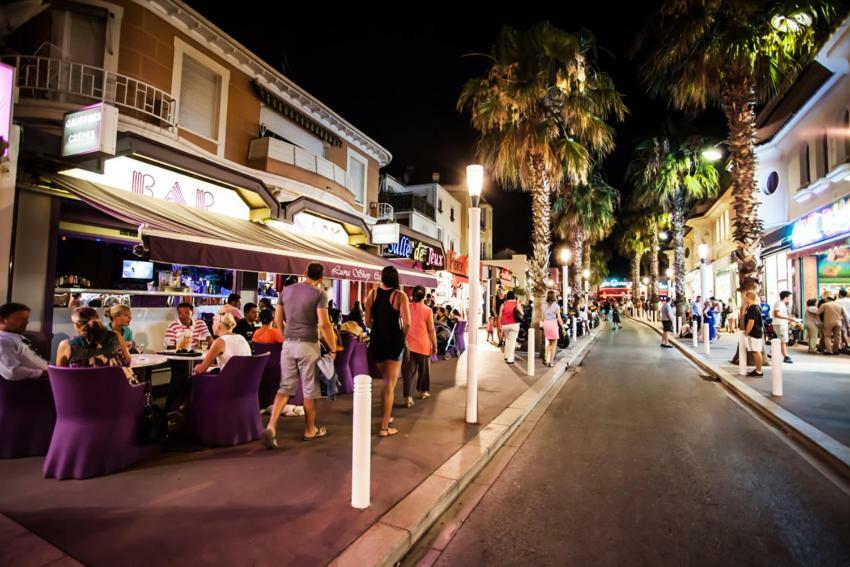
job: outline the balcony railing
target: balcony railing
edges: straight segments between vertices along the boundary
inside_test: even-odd
[[[412,193],[382,193],[379,201],[391,204],[396,212],[416,211],[419,212],[431,220],[435,220],[435,211],[434,206],[423,197]]]
[[[168,93],[144,82],[97,67],[55,58],[16,55],[0,57],[3,62],[16,67],[17,84],[22,98],[37,98],[62,102],[86,104],[101,101],[117,106],[124,113],[162,126],[171,127],[175,125],[176,100]]]
[[[340,166],[322,157],[302,148],[270,136],[256,138],[251,141],[249,147],[249,159],[268,158],[315,173],[335,182],[353,193],[353,184],[350,175]]]
[[[394,207],[388,203],[384,202],[380,202],[375,204],[375,216],[379,221],[383,220],[387,220],[394,221]]]

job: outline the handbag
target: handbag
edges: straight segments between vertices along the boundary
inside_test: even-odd
[[[515,322],[519,323],[523,320],[524,316],[524,314],[519,308],[518,303],[516,303],[514,308],[513,311],[513,317],[515,321]]]
[[[145,407],[137,422],[136,440],[139,445],[149,445],[157,443],[164,438],[167,432],[167,417],[164,411],[151,402],[151,395],[149,391],[146,395]]]

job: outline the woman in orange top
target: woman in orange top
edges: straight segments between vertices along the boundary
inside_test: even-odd
[[[437,341],[432,310],[422,302],[427,294],[425,288],[417,285],[412,292],[412,301],[409,306],[410,314],[410,329],[407,336],[407,344],[409,356],[402,369],[403,379],[403,393],[407,407],[413,406],[412,387],[413,378],[417,377],[417,389],[420,393],[420,399],[426,399],[430,397],[430,359],[437,351]]]
[[[255,331],[252,337],[252,342],[268,344],[283,342],[283,336],[281,330],[273,328],[274,312],[268,309],[263,309],[259,315],[259,319],[261,323],[261,328]]]

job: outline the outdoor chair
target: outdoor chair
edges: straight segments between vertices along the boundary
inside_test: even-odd
[[[347,333],[343,333],[341,337],[344,350],[337,353],[334,362],[335,369],[342,385],[338,394],[344,394],[353,393],[354,389],[354,385],[352,369],[351,365],[356,342],[356,338]]]

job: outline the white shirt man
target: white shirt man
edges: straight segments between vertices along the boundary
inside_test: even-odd
[[[781,343],[783,357],[785,363],[793,363],[792,359],[788,356],[787,345],[789,338],[789,323],[795,320],[789,316],[788,306],[791,300],[791,292],[784,291],[780,293],[780,299],[773,304],[772,311],[773,327],[778,339]]]
[[[30,309],[22,304],[9,303],[0,307],[0,377],[9,381],[37,378],[41,377],[47,370],[48,363],[34,352],[23,335],[27,326]]]

